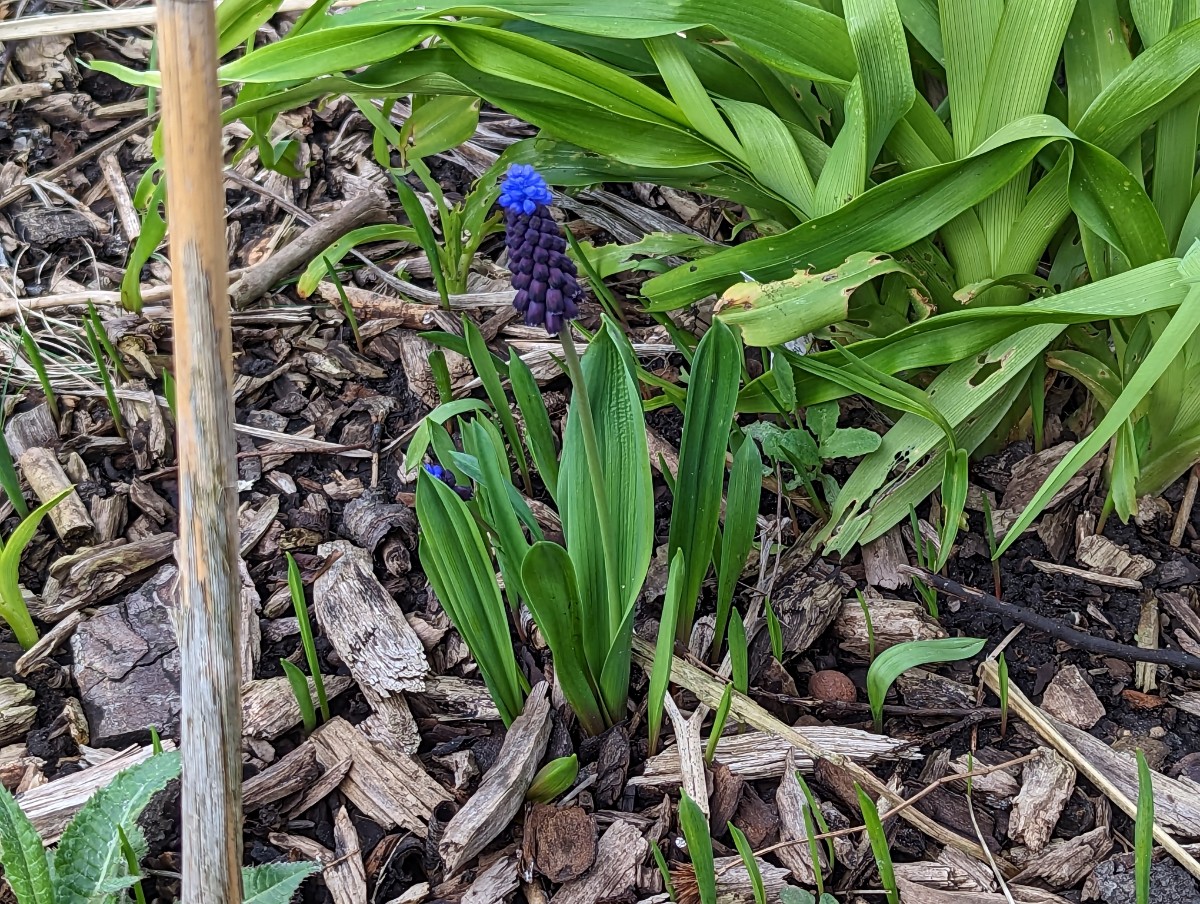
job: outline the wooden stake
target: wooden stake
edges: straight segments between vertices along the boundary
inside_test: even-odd
[[[178,422],[180,524],[177,554],[182,590],[180,626],[181,669],[182,833],[183,866],[181,899],[196,904],[236,904],[241,901],[241,743],[238,623],[239,601],[232,351],[224,224],[223,162],[220,141],[220,97],[216,81],[217,47],[213,4],[204,0],[164,0],[158,4],[158,34],[163,85],[162,102],[171,246]]]

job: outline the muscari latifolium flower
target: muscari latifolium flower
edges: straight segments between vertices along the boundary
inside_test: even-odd
[[[574,263],[566,254],[567,244],[561,228],[548,209],[553,197],[544,178],[530,165],[515,164],[510,166],[502,182],[499,203],[506,213],[506,244],[513,287],[516,291],[514,306],[522,314],[527,325],[543,325],[551,336],[559,334],[566,322],[578,316],[578,302],[583,293]]]
[[[465,501],[470,499],[473,495],[471,487],[458,485],[455,477],[452,472],[438,464],[427,464],[423,467],[432,477],[441,481],[453,490]]]

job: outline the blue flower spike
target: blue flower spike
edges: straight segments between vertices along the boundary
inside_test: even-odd
[[[506,213],[506,244],[513,287],[516,291],[514,306],[524,317],[524,322],[529,326],[543,325],[550,336],[558,335],[566,323],[579,315],[578,303],[583,294],[574,262],[566,255],[567,243],[560,226],[551,215],[552,194],[544,178],[530,165],[512,164],[502,182],[499,203]]]
[[[440,465],[426,463],[423,468],[430,476],[444,483],[465,501],[469,500],[474,495],[470,486],[459,486],[453,473]]]

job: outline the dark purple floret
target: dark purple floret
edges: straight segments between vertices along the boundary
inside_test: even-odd
[[[454,475],[452,472],[438,464],[425,464],[424,469],[433,477],[441,481],[456,492],[464,501],[469,500],[474,495],[470,486],[458,486]]]
[[[499,202],[506,212],[506,244],[513,287],[516,291],[514,306],[522,314],[527,325],[544,325],[549,335],[557,335],[568,321],[578,316],[578,303],[583,293],[577,277],[576,265],[566,254],[567,244],[560,226],[552,217],[549,208],[552,196],[544,179],[532,166],[515,164],[509,168],[502,184]]]

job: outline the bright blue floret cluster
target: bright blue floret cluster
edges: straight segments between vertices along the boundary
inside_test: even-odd
[[[534,214],[539,206],[548,206],[552,201],[552,194],[544,179],[531,165],[515,164],[508,169],[502,184],[499,204],[507,211],[529,215]]]
[[[442,482],[455,491],[462,499],[466,500],[470,499],[472,495],[472,491],[470,486],[459,486],[453,473],[440,465],[435,463],[432,464],[428,463],[423,467],[432,477]]]
[[[544,327],[550,335],[557,335],[568,321],[578,316],[578,302],[583,293],[578,281],[575,263],[566,255],[567,243],[561,227],[554,219],[548,206],[553,198],[544,178],[529,165],[513,164],[502,182],[499,203],[505,209],[508,264],[515,293],[513,304],[528,325]]]

